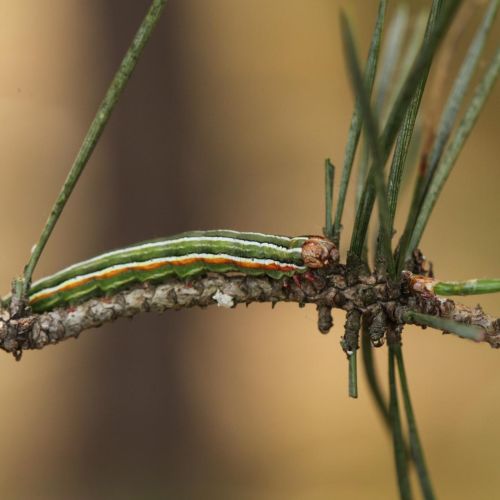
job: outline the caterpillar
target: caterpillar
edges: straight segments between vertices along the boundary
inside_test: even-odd
[[[339,253],[334,244],[322,236],[306,236],[290,237],[251,232],[239,232],[231,230],[212,230],[187,232],[169,237],[141,242],[125,248],[111,251],[73,265],[33,283],[28,292],[29,303],[33,311],[39,313],[48,311],[54,308],[73,304],[94,297],[112,294],[136,283],[159,283],[170,277],[186,279],[208,272],[224,273],[237,272],[255,276],[266,275],[274,279],[305,273],[309,269],[316,269],[328,266],[338,261]]]

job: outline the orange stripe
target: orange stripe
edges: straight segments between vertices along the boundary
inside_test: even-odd
[[[244,262],[220,257],[212,258],[186,258],[175,261],[150,263],[132,266],[113,270],[98,276],[93,276],[74,281],[59,289],[45,294],[41,294],[31,301],[31,304],[47,298],[54,294],[70,290],[95,280],[101,280],[108,279],[126,272],[133,270],[137,270],[141,271],[152,270],[168,265],[183,266],[193,264],[197,262],[201,262],[213,264],[232,264],[238,267],[252,269],[273,270],[286,272],[293,271],[297,268],[292,265],[275,263],[271,264],[265,264],[249,261]]]

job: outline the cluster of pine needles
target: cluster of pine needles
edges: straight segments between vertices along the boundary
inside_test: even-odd
[[[428,15],[420,15],[410,28],[408,8],[399,5],[385,31],[386,0],[381,0],[364,69],[360,64],[351,27],[344,13],[340,17],[341,32],[348,71],[355,99],[355,108],[352,116],[334,211],[333,194],[335,166],[326,159],[326,208],[325,235],[339,245],[342,232],[342,215],[355,159],[358,169],[355,184],[356,213],[347,256],[347,267],[362,264],[388,280],[397,281],[408,266],[413,253],[418,247],[431,213],[457,159],[500,72],[500,47],[496,47],[493,56],[479,76],[476,75],[499,4],[499,0],[489,2],[446,97],[444,91],[456,40],[462,33],[471,16],[471,5],[457,0],[433,0]],[[388,339],[389,367],[389,402],[384,396],[377,377],[367,325],[361,324],[362,357],[370,388],[382,417],[392,435],[400,496],[404,499],[413,498],[408,472],[411,465],[415,466],[422,494],[425,499],[435,498],[425,461],[412,406],[399,338]],[[397,243],[393,242],[395,216],[402,183],[411,176],[415,178],[412,201],[401,236]],[[463,324],[419,313],[417,323],[465,335]],[[443,101],[431,103],[433,108],[442,107],[441,116],[422,112],[421,103],[432,65],[432,93]],[[349,352],[349,395],[357,397],[356,350]],[[374,222],[376,239],[373,248],[368,248],[367,239],[375,202],[377,206],[378,219]],[[484,280],[480,285],[483,292],[500,291],[499,280]],[[401,406],[405,408],[406,426],[402,423]],[[468,294],[465,283],[460,294]],[[471,91],[473,77],[478,81]]]

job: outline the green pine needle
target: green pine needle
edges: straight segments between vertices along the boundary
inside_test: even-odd
[[[399,94],[404,83],[412,67],[421,48],[429,17],[428,13],[421,11],[413,23],[410,37],[401,60],[398,61],[400,66],[397,73],[394,84],[387,102],[382,110],[382,122],[385,124],[388,115],[393,106],[396,98]],[[400,39],[397,43],[401,43]]]
[[[473,295],[495,293],[500,292],[500,279],[472,279],[474,280],[458,281],[439,281],[434,284],[433,287],[434,292],[438,295],[451,296],[459,295],[463,296],[468,295]]]
[[[459,5],[460,0],[451,0],[440,10],[441,0],[436,0],[431,11],[426,39],[396,99],[388,118],[387,123],[379,140],[380,158],[380,164],[384,165],[388,158],[395,140],[404,118],[422,82],[422,75],[426,74],[435,54],[449,27]],[[351,252],[356,253],[363,247],[375,199],[374,190],[367,185],[362,195],[356,215],[351,241]],[[439,16],[435,12],[440,12]],[[436,19],[435,24],[432,19]]]
[[[403,44],[401,40],[404,40],[408,25],[409,17],[409,9],[407,4],[401,4],[396,7],[396,11],[388,27],[386,41],[384,42],[380,57],[380,69],[377,75],[377,79],[375,87],[375,95],[374,100],[377,113],[382,112],[387,102],[394,87],[394,77],[397,67],[400,62],[400,56]]]
[[[413,323],[422,326],[427,326],[447,332],[453,333],[460,337],[469,339],[480,342],[484,340],[484,333],[480,327],[472,326],[457,322],[453,320],[443,318],[421,313],[414,311],[408,311],[403,314],[403,320],[407,323]]]
[[[359,99],[357,97],[351,121],[344,157],[344,163],[339,188],[339,192],[334,224],[333,236],[333,240],[339,247],[341,228],[342,230],[342,218],[349,181],[362,127]],[[376,74],[382,31],[385,18],[386,4],[387,0],[381,0],[379,4],[378,13],[376,22],[372,37],[367,59],[365,73],[365,87],[370,95],[371,93]]]
[[[397,363],[402,395],[407,419],[411,453],[413,460],[415,464],[424,500],[434,500],[435,497],[425,461],[423,450],[420,440],[417,427],[416,420],[411,401],[409,388],[407,380],[402,351],[401,346],[398,344],[391,347],[395,355]]]
[[[333,201],[333,192],[334,184],[335,168],[330,159],[326,159],[325,162],[325,226],[323,229],[323,233],[325,237],[331,240],[333,237],[333,225],[332,221]]]
[[[401,500],[411,500],[412,495],[408,471],[408,464],[406,458],[405,447],[398,398],[398,394],[396,382],[395,363],[395,353],[393,347],[389,346],[388,352],[389,356],[389,389],[390,395],[389,408],[391,420],[391,426],[393,438],[393,445],[400,496]]]
[[[441,8],[442,0],[435,0],[431,11],[425,40],[399,93],[390,112],[386,125],[381,138],[381,150],[385,161],[391,150],[405,115],[412,100],[417,90],[421,83],[421,76],[427,72],[430,65],[454,18],[462,0],[450,0]],[[435,24],[432,20],[436,18]]]
[[[370,391],[385,425],[390,431],[391,425],[390,416],[386,399],[383,394],[375,367],[373,352],[374,349],[371,344],[365,322],[363,323],[361,338],[362,350],[362,356],[365,373]]]
[[[423,201],[421,209],[416,220],[415,226],[405,251],[402,255],[402,263],[408,259],[412,250],[418,246],[433,209],[448,177],[470,133],[473,128],[486,100],[490,93],[497,78],[500,73],[500,48],[497,48],[494,57],[481,81],[476,88],[473,98],[460,124],[444,154],[442,159],[436,171],[428,191]]]
[[[480,25],[464,59],[444,108],[440,122],[438,126],[434,143],[430,152],[425,173],[426,180],[425,184],[427,187],[436,169],[454,125],[457,116],[462,105],[468,88],[483,52],[487,38],[497,13],[500,4],[500,0],[491,0]]]
[[[100,137],[139,59],[141,54],[155,27],[166,4],[166,0],[153,0],[149,8],[106,93],[89,128],[63,186],[56,200],[38,241],[33,250],[24,272],[24,282],[22,288],[22,296],[27,293],[30,285],[33,272],[49,238],[62,212]]]
[[[390,272],[394,271],[394,264],[390,241],[391,237],[391,231],[389,225],[389,211],[387,203],[387,195],[383,171],[383,164],[378,140],[379,134],[377,121],[371,108],[369,95],[366,91],[357,57],[352,33],[345,15],[341,12],[341,25],[345,54],[353,88],[358,99],[362,119],[365,125],[366,136],[371,152],[373,163],[366,182],[365,191],[371,189],[376,191],[379,203],[379,212],[381,235],[382,255]],[[360,257],[362,252],[364,238],[356,241],[359,245],[351,245],[351,252]]]
[[[349,355],[348,364],[348,387],[349,397],[356,399],[358,396],[357,370],[357,350],[355,350]]]
[[[400,243],[401,249],[398,262],[398,271],[402,270],[407,259],[413,248],[410,243],[410,238],[415,229],[416,221],[420,213],[425,196],[431,188],[435,173],[463,102],[472,77],[483,52],[484,46],[500,4],[500,0],[491,0],[482,21],[470,46],[456,79],[445,106],[437,130],[435,139],[427,160],[423,174],[418,177],[410,211]]]

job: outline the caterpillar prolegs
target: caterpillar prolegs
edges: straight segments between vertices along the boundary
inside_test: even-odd
[[[240,232],[229,230],[213,230],[188,232],[164,238],[147,241],[106,253],[73,265],[33,283],[28,295],[30,306],[34,312],[43,312],[94,297],[113,294],[136,283],[160,283],[168,277],[189,278],[208,272],[224,273],[237,272],[255,276],[266,275],[274,279],[305,273],[309,269],[322,268],[338,261],[339,253],[334,244],[321,236],[305,236],[291,237],[249,232]]]

